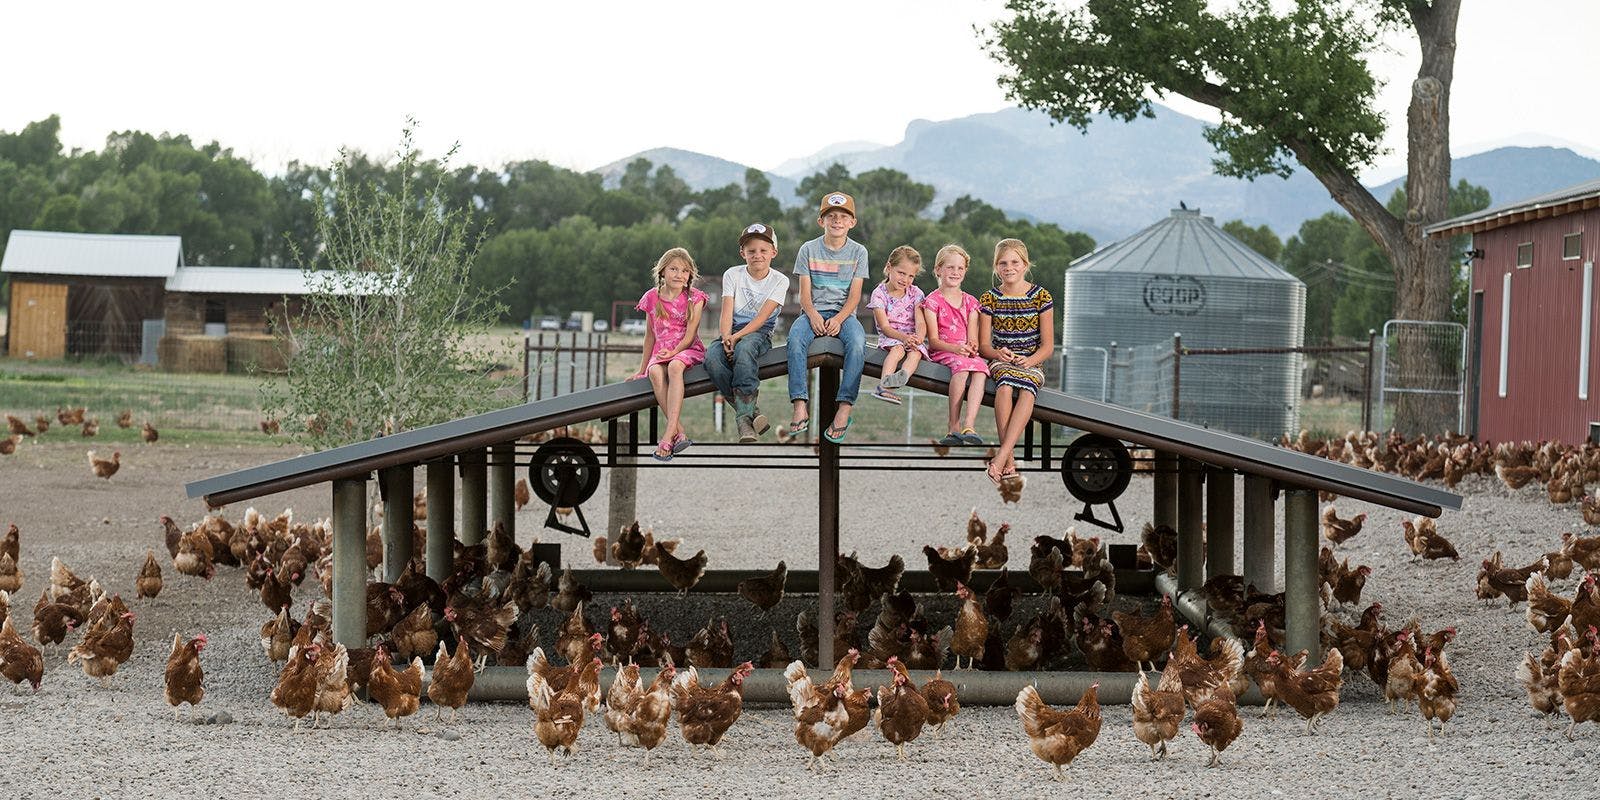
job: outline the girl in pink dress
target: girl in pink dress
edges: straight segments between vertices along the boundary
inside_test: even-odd
[[[698,278],[698,268],[686,249],[680,247],[667,250],[651,271],[657,285],[643,295],[635,309],[647,312],[649,323],[643,348],[644,357],[640,370],[632,378],[649,377],[658,403],[666,418],[665,431],[652,457],[660,461],[668,461],[694,443],[684,432],[680,418],[684,396],[683,371],[704,361],[705,349],[698,336],[699,323],[707,296],[692,285]]]
[[[982,403],[989,365],[978,354],[979,305],[977,299],[960,289],[971,257],[959,245],[951,244],[939,249],[932,271],[939,282],[937,288],[924,299],[922,306],[928,332],[929,360],[950,368],[948,422],[949,434],[938,442],[943,446],[982,445],[984,440],[973,429]],[[963,398],[967,401],[964,418],[962,412]]]

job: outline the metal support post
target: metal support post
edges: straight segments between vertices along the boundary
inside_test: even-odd
[[[637,520],[637,469],[631,448],[624,450],[618,443],[630,441],[633,436],[634,414],[611,421],[612,439],[607,448],[611,449],[606,477],[608,488],[608,508],[607,536],[614,535]],[[617,565],[616,559],[607,549],[606,560],[607,565]]]
[[[839,524],[840,504],[839,491],[840,471],[839,446],[819,436],[818,483],[818,633],[819,668],[831,668],[835,658],[833,651],[835,595],[835,570],[839,547]],[[837,407],[835,397],[839,388],[840,372],[833,368],[822,368],[820,373],[817,393],[813,395],[812,410],[813,428],[830,426]]]
[[[1276,593],[1275,512],[1271,479],[1247,473],[1244,477],[1243,534],[1244,579],[1247,586],[1255,586],[1259,591],[1270,594]]]
[[[333,637],[335,642],[353,648],[366,646],[366,615],[365,588],[368,574],[365,545],[367,529],[366,496],[366,478],[336,478],[332,483],[333,535]]]
[[[1153,465],[1153,486],[1154,504],[1151,523],[1156,526],[1164,525],[1176,529],[1178,517],[1178,477],[1177,473],[1179,460],[1175,454],[1156,450]]]
[[[458,457],[461,474],[461,494],[460,509],[461,521],[460,538],[463,543],[470,546],[480,543],[484,540],[487,529],[487,494],[486,453],[482,448],[461,452]]]
[[[452,462],[448,459],[426,463],[426,480],[428,507],[426,551],[426,573],[431,580],[442,582],[453,570],[453,545],[455,538],[455,488]]]
[[[516,532],[514,495],[516,464],[516,451],[514,441],[491,446],[488,472],[489,484],[489,523],[486,528],[492,528],[495,523],[500,523],[514,540]]]
[[[1206,557],[1205,575],[1208,580],[1214,576],[1235,574],[1234,495],[1234,474],[1231,470],[1207,466],[1205,471]]]
[[[1318,551],[1318,526],[1317,495],[1315,490],[1296,488],[1285,491],[1284,515],[1285,519],[1285,566],[1284,570],[1286,623],[1286,652],[1293,653],[1305,648],[1310,654],[1307,666],[1321,664],[1319,582],[1317,565]]]
[[[382,530],[384,578],[385,582],[394,583],[398,581],[405,567],[413,557],[414,493],[414,474],[412,465],[402,465],[379,470],[379,480],[383,489],[383,515]]]
[[[1199,589],[1204,582],[1204,549],[1202,470],[1200,463],[1186,457],[1179,459],[1178,492],[1178,562],[1177,566],[1179,590],[1183,592]]]

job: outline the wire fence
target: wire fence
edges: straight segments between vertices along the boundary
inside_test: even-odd
[[[123,411],[130,413],[135,429],[148,421],[154,428],[238,432],[260,430],[260,379],[245,375],[161,373],[127,368],[119,364],[44,364],[0,363],[0,413],[15,416],[34,428],[40,415],[53,427],[58,426],[57,409],[87,408],[86,417],[98,420],[103,434],[110,431]]]
[[[1465,428],[1466,350],[1466,327],[1458,323],[1409,320],[1389,320],[1384,326],[1379,347],[1375,405],[1381,428],[1400,427],[1409,435],[1460,432]]]

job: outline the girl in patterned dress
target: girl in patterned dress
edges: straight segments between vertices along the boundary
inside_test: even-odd
[[[705,357],[705,348],[698,336],[699,323],[707,296],[692,285],[699,278],[697,266],[686,249],[679,247],[670,249],[660,257],[651,272],[657,285],[643,295],[635,309],[647,312],[649,324],[643,348],[644,358],[640,369],[632,378],[649,377],[658,403],[666,418],[666,428],[652,458],[667,462],[694,443],[684,432],[680,419],[684,396],[683,374],[686,369],[701,363]]]
[[[906,384],[910,375],[927,352],[925,345],[925,320],[919,310],[925,293],[913,283],[922,266],[922,258],[913,247],[903,245],[892,251],[886,264],[883,282],[873,290],[867,307],[873,311],[878,332],[878,348],[885,351],[880,384],[872,393],[874,398],[899,405],[903,400],[892,390]]]
[[[1027,248],[1020,240],[1007,238],[995,244],[994,272],[999,284],[980,295],[981,329],[978,338],[982,355],[990,360],[990,374],[996,383],[994,408],[1000,444],[987,469],[988,475],[995,483],[1019,478],[1013,450],[1030,421],[1037,393],[1043,381],[1041,365],[1053,353],[1053,299],[1047,289],[1026,281],[1029,260]]]
[[[948,424],[949,433],[937,443],[943,446],[982,445],[984,440],[973,429],[982,403],[988,367],[978,351],[978,300],[960,290],[971,257],[959,245],[949,244],[938,251],[933,270],[938,282],[938,289],[926,296],[922,307],[928,333],[929,360],[950,368]],[[964,398],[966,405],[963,425],[962,402]]]

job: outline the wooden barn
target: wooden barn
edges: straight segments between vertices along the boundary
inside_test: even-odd
[[[1600,421],[1600,399],[1593,384],[1596,377],[1595,284],[1596,237],[1600,237],[1600,179],[1447,220],[1427,228],[1430,236],[1470,235],[1471,281],[1468,339],[1467,429],[1485,441],[1556,440],[1571,444],[1587,440],[1591,426]]]
[[[33,359],[104,356],[150,364],[177,371],[242,371],[249,363],[271,366],[278,353],[271,333],[273,321],[298,312],[299,298],[309,293],[307,274],[299,269],[183,266],[180,237],[112,234],[84,234],[18,230],[11,233],[0,270],[10,277],[8,356]]]

